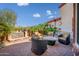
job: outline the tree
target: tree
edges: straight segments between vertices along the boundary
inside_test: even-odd
[[[16,22],[16,15],[14,11],[7,9],[4,9],[0,10],[0,22],[4,22],[3,23],[5,22],[10,25],[14,26]]]
[[[11,33],[13,27],[5,23],[1,23],[0,21],[0,41],[2,44],[4,40],[5,40],[7,35]]]
[[[40,24],[30,27],[29,30],[33,32],[33,33],[37,31],[41,32],[41,33],[45,32],[45,28],[47,25],[47,23],[42,23],[44,24]]]
[[[4,9],[2,10],[0,10],[0,42],[2,43],[5,39],[8,40],[8,34],[10,34],[13,30],[15,26],[16,20],[16,16],[15,12],[11,11],[13,10]]]

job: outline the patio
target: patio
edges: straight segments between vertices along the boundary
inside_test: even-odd
[[[1,55],[4,56],[38,56],[36,55],[35,54],[31,52],[31,42],[26,42],[24,43],[20,43],[8,46],[4,48],[1,48],[0,51],[0,57]],[[72,50],[72,46],[70,45],[65,45],[58,43],[60,42],[55,42],[57,43],[53,46],[49,46],[48,44],[47,48],[48,48],[44,54],[41,55],[43,56],[73,56],[74,54]]]
[[[7,46],[3,48],[0,48],[0,56],[37,56],[33,53],[32,53],[31,49],[32,45],[31,47],[33,41],[31,42],[32,41],[28,38],[25,37],[32,37],[32,34],[35,34],[35,32],[39,32],[36,34],[39,38],[41,38],[45,35],[54,36],[58,37],[58,40],[55,40],[54,38],[46,39],[45,37],[45,40],[48,40],[50,43],[49,39],[50,41],[51,39],[56,42],[55,45],[51,46],[47,45],[45,45],[47,49],[44,54],[41,55],[44,56],[74,56],[74,54],[72,44],[74,43],[70,44],[73,40],[75,43],[76,38],[76,34],[75,36],[76,31],[75,22],[76,22],[75,19],[75,14],[74,16],[75,12],[75,7],[74,5],[76,4],[61,4],[60,8],[59,6],[61,13],[61,17],[57,18],[47,22],[48,23],[40,24],[39,24],[35,26],[28,28],[29,29],[25,31],[25,28],[24,30],[20,29],[17,33],[15,33],[11,36],[12,35],[8,36],[8,40],[10,41],[9,44],[7,43],[6,42]],[[4,31],[5,32],[1,37],[1,41],[3,42],[2,38],[6,32]],[[60,30],[62,30],[61,32],[63,32],[63,34],[61,33],[58,35],[58,32],[60,32]],[[2,25],[2,29],[4,29],[3,27],[5,27],[6,30],[6,27],[4,26]],[[67,33],[65,35],[65,32],[69,32]],[[74,21],[71,20],[73,19]],[[10,42],[13,41],[15,42]],[[44,44],[39,44],[42,45]],[[4,25],[6,25],[5,23]],[[40,50],[39,48],[38,50]],[[72,10],[69,10],[70,9]],[[20,42],[17,42],[18,41]]]

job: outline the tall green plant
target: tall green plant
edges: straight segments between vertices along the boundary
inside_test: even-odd
[[[4,10],[0,10],[0,42],[4,41],[6,37],[6,40],[8,40],[8,33],[9,35],[12,31],[15,25],[16,21],[16,16],[15,12],[11,11],[13,10],[3,9]]]

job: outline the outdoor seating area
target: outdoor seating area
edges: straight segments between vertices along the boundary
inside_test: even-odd
[[[47,45],[52,46],[54,46],[56,43],[57,42],[63,45],[69,45],[70,43],[70,34],[67,32],[66,32],[61,31],[60,33],[61,34],[57,34],[56,32],[56,36],[54,32],[55,37],[54,35],[53,37],[53,33],[49,33],[52,35],[44,35],[40,38],[37,36],[33,36],[31,40],[32,40],[32,52],[36,54],[37,55],[42,55],[47,49]],[[62,32],[62,34],[61,33]]]

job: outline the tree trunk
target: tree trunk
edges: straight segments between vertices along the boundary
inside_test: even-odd
[[[5,41],[6,41],[10,42],[9,37],[9,35],[6,35],[6,37]]]
[[[0,43],[3,43],[5,39],[5,36],[1,36],[0,39]]]

